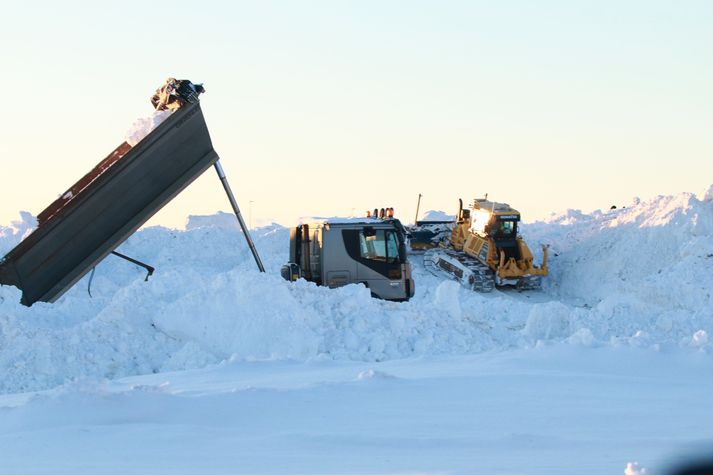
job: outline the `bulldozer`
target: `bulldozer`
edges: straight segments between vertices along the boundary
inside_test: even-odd
[[[497,286],[514,286],[520,290],[541,288],[541,278],[547,275],[547,247],[542,245],[543,259],[539,266],[535,265],[533,255],[523,238],[518,234],[519,212],[506,203],[500,203],[487,200],[487,194],[485,198],[475,199],[469,209],[464,209],[462,200],[459,200],[459,207],[454,228],[448,242],[442,243],[440,247],[428,250],[424,254],[424,266],[435,275],[445,275],[458,281],[463,285],[476,291],[490,292]]]

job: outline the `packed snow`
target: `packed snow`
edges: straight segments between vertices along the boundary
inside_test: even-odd
[[[438,210],[431,210],[424,213],[420,220],[423,221],[455,221],[455,215],[449,214],[445,212]]]
[[[243,471],[255,473],[658,473],[651,467],[709,440],[713,413],[710,352],[713,348],[713,186],[699,195],[688,193],[634,201],[624,208],[588,213],[571,210],[522,226],[523,236],[540,260],[539,242],[549,246],[550,272],[541,291],[521,293],[506,289],[487,294],[474,293],[425,271],[417,254],[411,256],[417,295],[405,304],[377,300],[360,284],[330,290],[304,281],[290,283],[280,278],[279,267],[287,261],[289,229],[276,224],[251,231],[267,272],[259,273],[232,215],[191,216],[184,231],[151,226],[134,234],[118,251],[154,265],[157,273],[144,283],[145,271],[111,255],[97,267],[89,297],[86,277],[56,303],[21,307],[19,290],[0,286],[0,407],[0,456],[22,473],[50,473],[50,466],[21,466],[32,445],[15,437],[31,430],[46,445],[74,423],[101,431],[97,451],[103,441],[136,444],[152,439],[153,431],[135,425],[120,433],[108,429],[112,421],[181,426],[156,444],[165,448],[182,437],[203,448],[188,428],[204,415],[211,431],[200,457],[214,460],[204,471],[168,450],[168,465],[153,465],[141,473],[233,473],[224,445],[232,441],[245,446],[237,449],[251,464]],[[70,463],[73,447],[71,441],[46,454],[58,473],[119,473],[138,469],[127,461],[108,469],[98,454],[85,466]],[[37,225],[30,213],[21,213],[20,220],[0,228],[0,255],[4,255]],[[225,438],[215,434],[243,424],[245,432]],[[316,457],[327,445],[335,458]],[[306,432],[306,442],[289,436]],[[294,454],[272,453],[287,446]],[[250,413],[254,407],[267,421]],[[92,437],[76,435],[86,444]],[[345,456],[352,465],[339,465]],[[44,390],[41,397],[27,392]]]

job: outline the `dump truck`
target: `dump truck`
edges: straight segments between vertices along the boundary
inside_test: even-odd
[[[415,294],[415,287],[406,253],[406,233],[400,221],[381,212],[382,217],[372,216],[361,218],[336,218],[322,219],[299,225],[290,230],[290,252],[289,263],[283,266],[281,272],[283,277],[291,282],[303,278],[317,284],[334,288],[354,283],[361,283],[369,289],[373,297],[395,301],[407,301]]]
[[[440,247],[428,250],[424,254],[424,267],[434,274],[447,276],[476,291],[485,292],[491,291],[497,286],[514,286],[520,289],[536,289],[541,287],[541,278],[547,275],[547,247],[542,245],[543,256],[541,264],[536,267],[532,252],[518,232],[518,224],[521,218],[520,213],[507,204],[489,201],[486,197],[482,199],[475,199],[469,210],[464,208],[460,199],[456,222],[449,240]]]
[[[150,100],[155,109],[173,111],[167,118],[134,145],[124,142],[38,215],[38,227],[0,260],[0,285],[13,285],[22,291],[21,304],[30,306],[39,301],[53,303],[110,254],[146,268],[150,276],[155,268],[117,252],[117,248],[144,223],[210,167],[215,168],[260,271],[264,269],[250,236],[211,140],[198,98],[205,90],[201,84],[169,78]]]

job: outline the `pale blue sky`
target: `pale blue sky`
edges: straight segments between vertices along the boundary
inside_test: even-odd
[[[454,210],[459,196],[466,201],[486,193],[521,210],[527,221],[569,208],[591,209],[626,204],[632,197],[700,190],[713,182],[713,2],[602,2],[373,2],[180,2],[34,2],[26,4],[2,1],[2,67],[6,88],[0,124],[0,223],[7,224],[23,208],[36,214],[120,143],[134,119],[152,113],[148,98],[168,75],[206,83],[202,104],[215,146],[246,216],[251,200],[254,220],[274,218],[286,223],[299,215],[342,215],[378,206],[394,206],[407,221],[413,219],[418,192],[424,194],[422,209]],[[230,209],[214,173],[209,171],[151,222],[181,227],[186,216]]]

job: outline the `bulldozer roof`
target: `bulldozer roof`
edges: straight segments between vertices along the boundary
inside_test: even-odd
[[[497,215],[517,215],[519,219],[520,212],[513,208],[509,204],[490,201],[486,199],[475,199],[473,204],[472,209],[476,210],[478,209],[482,209],[490,213]]]

